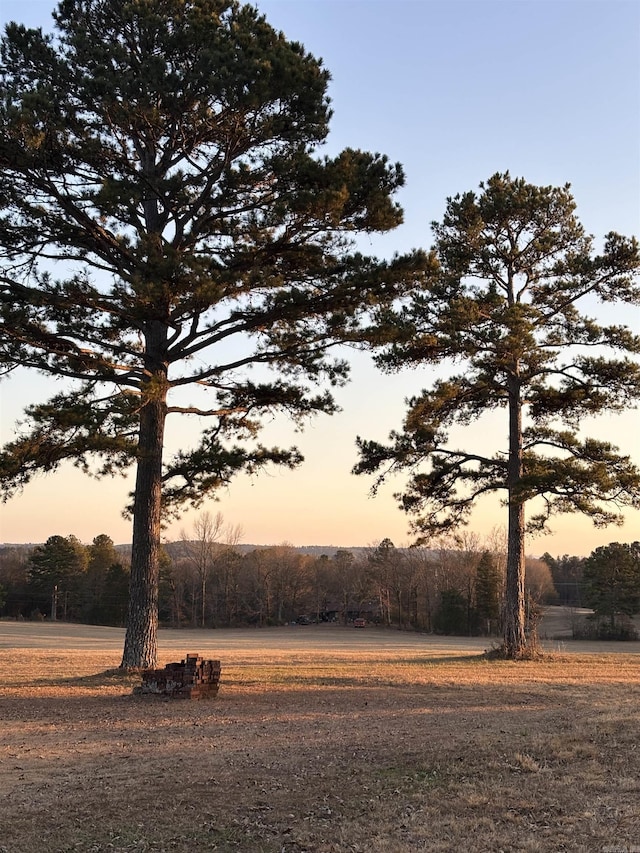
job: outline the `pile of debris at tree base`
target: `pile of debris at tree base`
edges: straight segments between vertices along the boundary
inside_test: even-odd
[[[169,663],[162,669],[147,669],[142,672],[142,684],[134,688],[133,692],[137,695],[156,695],[176,698],[199,699],[216,697],[218,691],[221,671],[221,665],[219,660],[204,660],[197,654],[187,654],[185,659],[177,663]]]

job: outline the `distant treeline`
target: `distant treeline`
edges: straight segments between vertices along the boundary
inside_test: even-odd
[[[396,548],[388,538],[371,548],[344,549],[290,546],[258,547],[239,544],[233,530],[223,528],[221,517],[204,513],[194,527],[197,537],[166,544],[161,558],[159,611],[162,624],[175,627],[225,627],[282,625],[287,623],[334,622],[348,624],[356,619],[396,628],[448,634],[500,635],[506,559],[497,535],[483,544],[474,536],[440,540],[431,548]],[[129,546],[117,546],[103,533],[86,546],[73,536],[51,536],[44,545],[0,545],[0,616],[5,618],[63,620],[123,627],[127,617],[129,582]],[[541,604],[558,604],[573,608],[592,607],[596,617],[573,627],[575,638],[637,639],[637,628],[630,618],[640,612],[640,542],[614,543],[596,549],[588,558],[572,556],[529,558],[526,567],[528,614],[534,620]]]
[[[483,547],[476,539],[443,541],[433,548],[399,549],[387,538],[369,549],[297,548],[287,545],[248,548],[237,543],[216,541],[216,519],[205,518],[199,527],[200,537],[166,544],[160,565],[160,622],[170,626],[217,627],[282,625],[293,622],[332,622],[347,623],[361,617],[371,623],[430,632],[469,634],[496,634],[500,632],[505,559],[499,548]],[[128,600],[128,550],[102,533],[87,547],[74,537],[52,536],[43,545],[0,547],[0,614],[5,617],[31,619],[59,619],[109,625],[125,625]],[[546,561],[534,559],[527,560],[527,586],[530,603],[580,603],[580,580],[575,557]]]

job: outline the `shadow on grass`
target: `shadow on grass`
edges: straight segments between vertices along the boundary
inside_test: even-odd
[[[401,676],[399,680],[376,671],[378,666],[383,666],[388,662],[380,660],[358,663],[342,661],[336,664],[336,670],[349,669],[353,672],[342,674],[332,674],[329,665],[323,666],[321,672],[299,673],[293,664],[290,670],[285,666],[272,669],[264,678],[251,664],[246,667],[247,672],[243,676],[243,668],[236,665],[230,667],[231,675],[223,676],[221,685],[248,687],[255,685],[281,687],[293,686],[298,687],[355,689],[406,686],[411,686],[411,682],[406,682],[406,676]],[[474,667],[490,663],[484,654],[474,655],[459,654],[433,657],[394,659],[393,665],[421,671],[452,664]]]
[[[38,679],[33,686],[54,687],[84,687],[88,688],[117,687],[129,688],[140,682],[140,673],[114,668],[86,675],[63,677],[59,676],[45,679]]]
[[[437,666],[452,663],[458,663],[473,665],[490,662],[490,658],[487,651],[473,654],[467,653],[435,655],[416,656],[408,658],[394,658],[394,664],[399,664],[409,666],[422,666],[435,665]]]

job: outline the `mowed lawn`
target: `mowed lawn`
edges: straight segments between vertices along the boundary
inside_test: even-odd
[[[161,664],[194,653],[222,659],[222,688],[212,702],[133,696],[139,678],[118,673],[123,633],[115,629],[0,622],[0,852],[69,851],[221,851],[397,853],[401,851],[542,851],[640,851],[640,644],[597,646],[553,642],[541,662],[488,662],[481,654],[488,641],[440,638],[371,629],[316,627],[236,631],[163,631],[160,635]]]

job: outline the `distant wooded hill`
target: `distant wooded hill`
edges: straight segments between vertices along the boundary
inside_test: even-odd
[[[276,545],[261,545],[241,543],[233,546],[234,550],[244,554],[258,550],[278,548],[286,548],[291,549],[297,553],[318,557],[325,555],[332,559],[338,551],[348,551],[356,557],[364,556],[371,552],[374,548],[358,546],[348,547],[329,545],[293,546],[286,542]],[[181,540],[169,543],[165,543],[164,547],[168,554],[173,557],[179,555],[184,544]],[[130,549],[131,545],[118,545],[117,550],[125,555]]]

